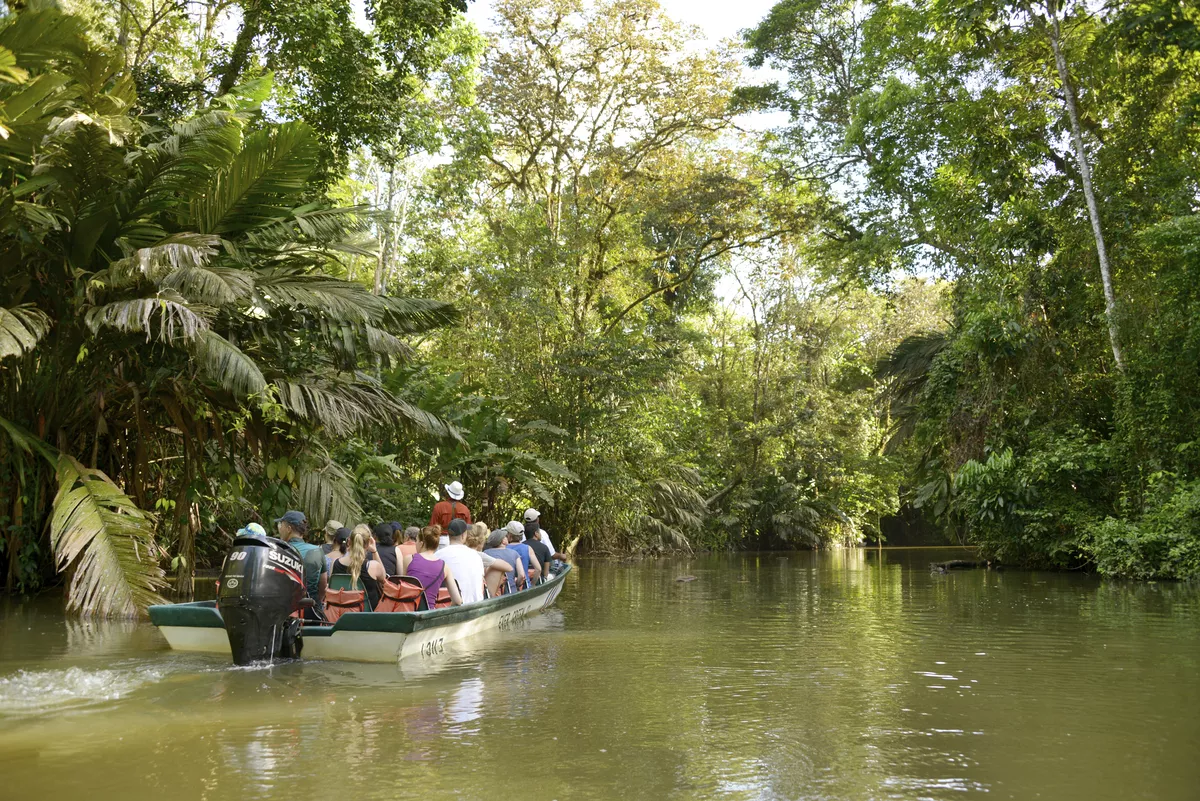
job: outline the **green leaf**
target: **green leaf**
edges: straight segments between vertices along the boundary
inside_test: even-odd
[[[51,324],[50,317],[30,303],[12,308],[0,308],[0,359],[21,354],[32,350],[40,339],[49,331]]]
[[[221,336],[210,330],[206,330],[199,333],[191,342],[191,350],[205,375],[217,384],[233,393],[240,398],[245,398],[258,393],[267,387],[267,383],[261,371],[255,362],[241,350]]]
[[[163,602],[159,592],[165,585],[153,536],[156,516],[141,510],[101,471],[85,467],[69,455],[61,454],[57,468],[59,488],[53,506],[50,535],[54,556],[60,571],[73,567],[68,593],[68,607],[87,615],[116,616],[133,616],[151,604]]]
[[[244,146],[227,168],[216,172],[202,193],[192,200],[189,216],[191,226],[204,233],[230,234],[251,229],[289,216],[294,199],[303,192],[317,162],[317,144],[311,128],[301,122],[290,122],[255,132],[246,138]]]
[[[184,298],[174,291],[166,290],[153,297],[115,301],[89,310],[85,316],[85,322],[94,333],[107,326],[125,332],[146,332],[148,342],[154,334],[154,322],[157,322],[157,339],[161,342],[174,343],[194,340],[210,328],[206,315],[211,311],[189,305]]]

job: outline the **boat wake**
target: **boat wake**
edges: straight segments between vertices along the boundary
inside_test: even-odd
[[[33,713],[95,704],[123,698],[141,687],[161,680],[164,672],[150,668],[134,668],[122,670],[104,669],[91,670],[73,667],[63,670],[22,670],[0,679],[0,715]]]

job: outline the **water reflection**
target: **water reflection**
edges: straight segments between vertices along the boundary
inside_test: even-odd
[[[253,670],[233,669],[220,659],[167,652],[147,626],[72,624],[42,607],[0,613],[0,755],[13,798],[56,790],[105,800],[160,796],[287,799],[387,788],[384,797],[663,798],[947,799],[986,792],[999,797],[1192,799],[1200,778],[1192,753],[1200,738],[1200,607],[1194,586],[1105,584],[1080,576],[976,571],[931,576],[927,563],[955,556],[924,551],[852,550],[820,554],[715,556],[623,566],[597,562],[574,572],[556,610],[514,636],[481,638],[435,662],[389,665],[307,662]]]

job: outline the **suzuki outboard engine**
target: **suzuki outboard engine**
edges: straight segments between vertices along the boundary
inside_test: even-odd
[[[299,554],[289,544],[277,539],[249,533],[237,536],[223,568],[218,596],[219,609],[225,624],[234,663],[243,665],[280,658],[289,659],[298,657],[302,646],[300,635],[301,621],[292,614],[299,612],[306,603],[303,564]]]

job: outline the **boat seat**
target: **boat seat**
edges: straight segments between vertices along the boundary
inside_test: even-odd
[[[348,612],[365,612],[366,600],[366,594],[364,590],[334,589],[330,588],[326,590],[324,602],[325,608],[325,617],[328,624],[332,625],[344,614]]]
[[[339,574],[337,575],[329,575],[328,580],[328,585],[329,589],[344,590],[354,589],[351,586],[352,577],[347,574]]]
[[[328,584],[329,589],[356,591],[360,591],[365,589],[361,580],[356,588],[352,583],[352,577],[345,574],[340,574],[336,575],[329,575]],[[367,602],[368,608],[364,611],[372,611],[369,607],[369,598]]]
[[[424,591],[419,581],[412,579],[415,583],[388,580],[382,583],[380,600],[374,611],[379,612],[414,612],[427,605],[424,601]],[[402,579],[405,577],[396,577]]]

